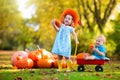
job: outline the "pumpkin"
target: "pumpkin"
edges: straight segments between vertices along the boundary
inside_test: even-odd
[[[22,56],[19,55],[15,58],[18,60],[22,59]]]
[[[55,60],[53,62],[53,66],[54,68],[58,68],[58,57],[57,60],[55,56]],[[66,60],[63,56],[62,63],[62,68],[66,68],[67,67]]]
[[[58,60],[54,60],[53,62],[53,66],[54,68],[58,68]]]
[[[57,20],[56,18],[55,23],[56,24],[59,29],[61,25],[61,24],[60,20]]]
[[[51,55],[53,54],[48,51],[44,49],[41,49],[42,53],[42,59],[54,59],[53,55]]]
[[[58,56],[56,55],[55,55],[52,57],[56,60],[58,60]]]
[[[36,51],[31,51],[28,56],[30,58],[34,61],[36,61],[42,58],[42,55],[41,50],[34,50]]]
[[[62,60],[62,68],[66,68],[67,67],[66,60]]]
[[[75,58],[80,59],[85,59],[83,58],[87,57],[91,55],[88,53],[83,53],[85,52],[77,54],[77,57]]]
[[[33,60],[29,58],[23,58],[25,59],[21,59],[17,61],[16,66],[16,67],[21,69],[24,68],[32,68],[34,64]]]
[[[11,58],[12,64],[14,66],[15,66],[18,58],[27,58],[28,57],[28,53],[24,51],[18,51],[14,53]]]
[[[37,61],[37,66],[40,68],[51,68],[52,66],[53,60],[51,59],[42,59]]]
[[[94,48],[94,44],[90,44],[90,49],[93,49]]]

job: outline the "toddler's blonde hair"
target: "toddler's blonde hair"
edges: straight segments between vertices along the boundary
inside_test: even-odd
[[[98,38],[101,38],[104,44],[106,41],[106,37],[103,35],[99,35]]]

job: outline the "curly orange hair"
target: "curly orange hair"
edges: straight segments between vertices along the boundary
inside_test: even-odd
[[[63,21],[64,17],[68,14],[70,14],[73,18],[74,26],[73,24],[74,29],[78,23],[79,19],[79,16],[77,12],[72,9],[67,9],[65,10],[64,10],[60,18],[61,24]]]

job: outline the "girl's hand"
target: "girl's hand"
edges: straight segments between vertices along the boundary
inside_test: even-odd
[[[52,21],[52,24],[57,31],[59,31],[59,27],[56,25],[55,20],[54,18]]]
[[[79,41],[76,41],[76,45],[80,44],[79,43]]]
[[[52,22],[53,25],[55,25],[55,19],[53,19]]]

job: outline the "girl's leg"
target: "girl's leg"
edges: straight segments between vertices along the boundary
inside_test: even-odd
[[[69,57],[65,57],[66,59],[67,67],[67,71],[70,71],[71,66],[71,62]]]
[[[58,56],[58,71],[61,71],[62,69],[62,60],[63,56],[59,55]]]

